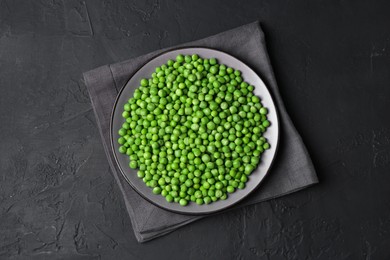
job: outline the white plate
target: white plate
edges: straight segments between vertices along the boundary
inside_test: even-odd
[[[152,59],[138,70],[131,78],[119,94],[115,103],[113,110],[111,122],[111,135],[112,151],[119,168],[127,181],[141,196],[158,206],[165,209],[179,213],[186,214],[206,214],[216,212],[231,206],[242,200],[257,188],[262,189],[260,184],[266,175],[270,168],[276,153],[279,139],[279,127],[277,111],[270,93],[261,78],[250,68],[246,64],[234,57],[226,53],[214,49],[202,48],[182,48],[166,52]],[[166,63],[170,59],[175,59],[178,54],[188,55],[197,54],[203,58],[216,58],[220,63],[241,71],[243,80],[247,82],[255,87],[254,94],[260,97],[263,106],[267,107],[269,112],[267,117],[271,125],[264,134],[271,146],[271,148],[263,153],[259,165],[250,176],[245,188],[241,190],[237,189],[234,193],[228,195],[227,200],[219,200],[207,205],[198,205],[192,201],[185,207],[179,205],[179,203],[168,203],[163,196],[153,194],[151,188],[147,187],[143,181],[137,177],[137,171],[129,168],[129,159],[127,155],[120,154],[118,150],[119,146],[117,140],[119,137],[118,131],[121,127],[124,121],[121,115],[123,111],[123,106],[133,95],[134,90],[138,87],[142,78],[150,78],[156,67]]]

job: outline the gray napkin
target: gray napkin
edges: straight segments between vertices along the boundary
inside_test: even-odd
[[[228,53],[247,63],[265,82],[274,98],[280,115],[280,143],[273,166],[261,186],[248,197],[232,208],[241,207],[284,195],[302,189],[318,182],[315,171],[308,153],[300,137],[292,123],[286,111],[279,93],[266,49],[264,35],[258,22],[254,22],[207,38],[180,45],[180,47],[187,46],[195,46],[215,48]],[[155,51],[146,55],[111,65],[106,65],[84,73],[84,77],[90,96],[103,143],[112,172],[122,192],[127,210],[129,214],[136,238],[140,242],[144,242],[166,234],[182,226],[204,217],[205,216],[192,216],[173,213],[162,209],[145,200],[125,181],[116,165],[110,149],[110,134],[109,126],[110,118],[115,99],[120,90],[139,67],[155,56],[165,51],[176,47]]]

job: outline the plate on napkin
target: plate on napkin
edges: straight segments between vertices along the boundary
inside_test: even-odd
[[[129,80],[119,93],[113,108],[111,119],[110,134],[112,150],[115,160],[123,176],[126,180],[143,198],[160,207],[177,213],[198,215],[213,213],[222,210],[235,204],[246,197],[257,188],[261,188],[260,184],[265,177],[272,164],[277,150],[279,139],[279,124],[277,112],[275,105],[270,93],[261,78],[249,67],[245,63],[226,53],[214,49],[193,47],[194,48],[181,48],[165,52],[153,58],[139,69]],[[134,91],[139,85],[141,79],[150,77],[155,70],[155,68],[164,64],[170,59],[175,59],[178,54],[188,55],[197,54],[203,58],[216,58],[220,63],[241,71],[244,80],[255,87],[254,94],[259,96],[264,107],[268,108],[267,118],[271,123],[264,135],[272,146],[262,154],[259,166],[254,170],[250,176],[245,188],[230,194],[226,200],[219,200],[207,205],[198,205],[193,202],[184,207],[179,205],[179,203],[168,203],[163,196],[153,194],[151,188],[147,187],[143,181],[137,177],[137,170],[129,168],[129,157],[118,152],[119,146],[117,141],[119,137],[118,132],[124,121],[122,114],[123,107],[133,95]]]

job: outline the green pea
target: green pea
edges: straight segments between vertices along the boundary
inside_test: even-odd
[[[266,115],[268,112],[267,108],[263,107],[259,109],[261,110],[259,112],[261,113],[259,114]]]
[[[169,194],[165,197],[167,202],[171,202],[175,199],[172,197],[172,195]]]
[[[207,196],[203,199],[203,200],[205,204],[210,204],[211,202],[211,198]]]
[[[138,163],[136,161],[132,161],[129,163],[129,167],[132,169],[136,169],[138,167]]]
[[[235,190],[236,189],[232,186],[228,186],[227,188],[227,192],[229,193],[233,193]]]
[[[162,191],[160,187],[154,187],[153,189],[153,193],[156,194],[160,194],[161,192]]]
[[[179,203],[180,203],[181,206],[186,206],[188,203],[188,201],[184,199],[180,199]]]
[[[176,61],[180,63],[184,61],[184,56],[180,54],[176,57]]]

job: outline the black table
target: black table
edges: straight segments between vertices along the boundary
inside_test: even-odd
[[[20,1],[2,0],[0,4],[0,145],[0,259],[286,259],[390,259],[390,253],[390,24],[390,3],[386,1],[258,1],[215,1],[205,4],[200,1],[59,1]],[[93,113],[81,73],[98,66],[137,56],[153,50],[205,37],[259,19],[265,31],[270,55],[285,104],[311,155],[320,179],[320,184],[288,196],[205,219],[185,227],[171,234],[144,244],[137,244],[116,183],[110,174]]]

